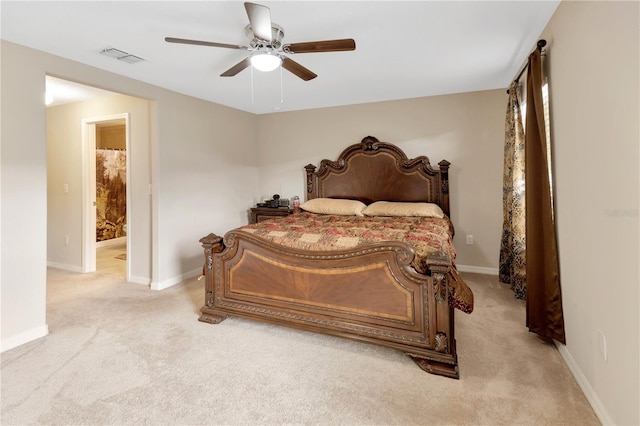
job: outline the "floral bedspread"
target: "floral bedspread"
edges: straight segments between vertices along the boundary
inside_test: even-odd
[[[428,271],[426,260],[429,255],[436,252],[444,252],[454,260],[456,256],[455,248],[452,241],[453,233],[453,226],[448,218],[402,217],[369,217],[326,215],[303,212],[298,212],[285,217],[276,217],[240,228],[241,231],[251,233],[278,244],[298,249],[327,251],[338,249],[347,249],[371,243],[386,241],[402,241],[414,248],[415,256],[412,265],[417,271],[424,274]],[[473,293],[459,276],[454,268],[448,280],[450,290],[449,299],[450,305],[467,313],[473,311]]]

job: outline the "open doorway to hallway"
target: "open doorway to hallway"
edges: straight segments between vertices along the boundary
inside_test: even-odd
[[[88,91],[88,97],[69,100],[51,104],[47,109],[47,162],[48,166],[47,253],[48,266],[80,273],[94,272],[113,275],[117,279],[144,284],[150,284],[151,236],[149,110],[149,101],[99,89],[47,76],[47,89],[51,82],[70,87],[76,92]],[[131,161],[132,152],[137,160]],[[132,133],[132,121],[136,126]]]

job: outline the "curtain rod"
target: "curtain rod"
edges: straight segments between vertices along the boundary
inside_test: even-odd
[[[542,39],[537,42],[537,48],[542,54],[542,49],[546,46],[547,42],[545,39]],[[526,69],[529,61],[525,61],[525,63],[520,71],[517,75],[517,77],[512,81],[518,81]],[[509,93],[509,91],[507,88],[507,93]]]

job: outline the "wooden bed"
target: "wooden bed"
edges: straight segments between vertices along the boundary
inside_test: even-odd
[[[419,367],[428,372],[454,378],[459,377],[454,330],[454,312],[449,302],[452,259],[447,254],[437,253],[427,257],[428,274],[419,273],[411,265],[415,251],[405,243],[389,241],[335,251],[312,251],[286,247],[233,229],[222,237],[212,234],[201,239],[205,256],[205,303],[201,310],[200,321],[217,324],[229,316],[242,317],[367,342],[400,350],[413,359]],[[306,200],[317,198],[357,199],[367,204],[380,200],[436,203],[449,216],[448,161],[439,162],[439,169],[433,168],[425,155],[410,160],[398,147],[370,136],[345,149],[335,161],[323,160],[318,168],[312,165],[306,166]]]

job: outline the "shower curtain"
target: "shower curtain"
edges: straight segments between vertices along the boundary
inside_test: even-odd
[[[126,236],[126,152],[122,150],[108,149],[96,149],[96,241],[103,241],[124,236]]]

